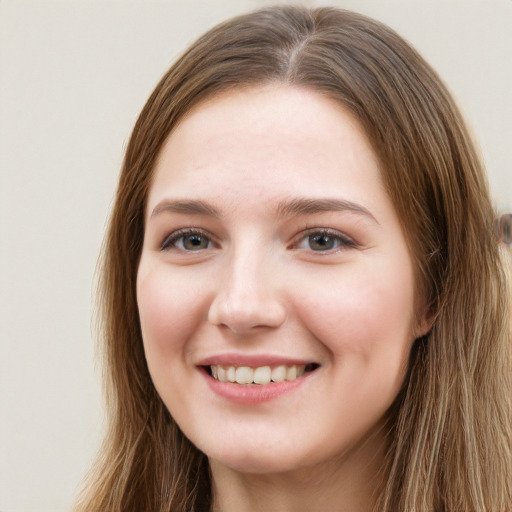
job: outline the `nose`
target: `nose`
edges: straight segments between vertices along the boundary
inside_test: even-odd
[[[265,328],[277,328],[283,324],[287,316],[287,311],[278,284],[278,271],[262,258],[247,251],[245,255],[239,254],[226,262],[226,266],[220,274],[216,292],[209,309],[208,320],[216,326],[224,326],[237,335],[250,334]]]

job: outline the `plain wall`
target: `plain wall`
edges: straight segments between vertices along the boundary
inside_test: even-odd
[[[96,263],[123,153],[131,129],[145,100],[171,62],[194,38],[219,20],[272,2],[254,0],[124,1],[0,1],[0,242],[1,296],[0,511],[5,512],[59,512],[69,510],[72,497],[97,448],[102,428],[100,370],[94,367],[92,317],[94,306],[94,279]],[[512,75],[509,56],[512,45],[512,2],[508,0],[417,1],[349,0],[328,3],[357,10],[386,22],[415,45],[447,82],[478,138],[489,172],[492,192],[498,207],[503,210],[512,208],[511,144],[512,140]],[[306,5],[326,4],[312,1]]]

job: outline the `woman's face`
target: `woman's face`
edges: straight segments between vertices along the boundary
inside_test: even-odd
[[[195,108],[173,131],[160,154],[148,199],[145,236],[137,281],[137,297],[146,358],[155,387],[183,433],[213,460],[237,470],[252,472],[277,472],[309,467],[346,454],[377,429],[402,385],[412,341],[426,330],[414,315],[415,287],[413,265],[397,216],[382,183],[377,159],[358,123],[337,103],[314,92],[285,86],[269,86],[223,94]]]

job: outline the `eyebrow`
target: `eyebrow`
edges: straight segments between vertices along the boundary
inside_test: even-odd
[[[298,198],[287,201],[283,201],[278,204],[277,211],[279,216],[308,215],[336,211],[342,212],[346,211],[367,217],[379,225],[379,223],[370,211],[361,205],[346,200],[334,199],[320,199]]]
[[[151,218],[163,212],[194,215],[201,215],[215,217],[219,217],[219,212],[212,205],[200,200],[164,200],[157,205],[153,210],[151,214]]]
[[[361,205],[347,200],[335,199],[326,199],[296,198],[279,202],[276,209],[277,216],[284,217],[307,215],[336,211],[341,212],[347,211],[353,213],[364,216],[379,224],[371,212]],[[221,217],[219,211],[207,202],[200,200],[162,200],[153,210],[151,214],[151,218],[155,217],[163,212],[193,215],[202,215],[217,218]]]

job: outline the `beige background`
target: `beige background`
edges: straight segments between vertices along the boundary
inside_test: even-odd
[[[93,281],[95,266],[123,152],[129,133],[143,102],[176,55],[201,32],[226,17],[269,3],[260,0],[118,1],[0,1],[0,192],[1,294],[0,512],[62,512],[68,510],[76,487],[97,446],[102,426],[99,370],[94,368],[91,320],[94,301]],[[365,12],[391,25],[418,48],[450,85],[478,138],[488,166],[494,199],[501,209],[512,207],[512,71],[508,59],[512,41],[512,0],[417,1],[349,0],[329,3]]]

